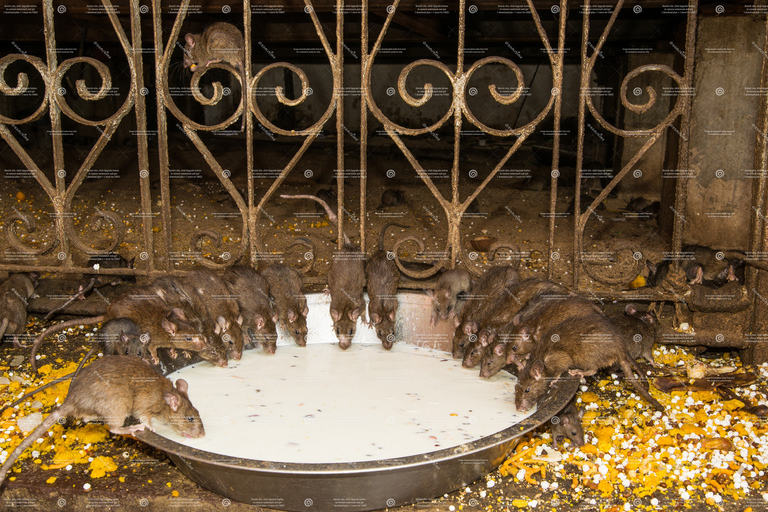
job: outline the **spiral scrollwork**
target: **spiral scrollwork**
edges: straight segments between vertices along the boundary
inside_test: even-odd
[[[220,248],[223,242],[221,235],[217,232],[212,230],[199,230],[191,236],[191,247],[195,254],[195,259],[197,263],[208,268],[215,269],[226,268],[230,264],[224,265],[216,263],[202,256],[202,251],[203,239],[209,239],[216,248]]]
[[[258,83],[261,81],[265,74],[274,69],[288,69],[298,77],[301,83],[301,95],[297,98],[292,100],[286,97],[282,86],[276,86],[274,90],[277,101],[284,105],[294,107],[299,105],[305,101],[310,95],[309,81],[304,71],[300,68],[292,64],[283,62],[277,62],[266,66],[259,71],[251,80],[251,87],[252,95],[249,103],[249,107],[261,124],[274,133],[291,136],[301,135],[305,135],[319,131],[328,119],[335,108],[335,103],[332,101],[326,111],[316,123],[309,127],[303,130],[286,130],[278,127],[271,122],[261,111],[258,105],[256,93],[258,90]],[[337,87],[334,83],[334,96]]]
[[[304,246],[310,250],[304,253],[303,257],[307,262],[296,270],[303,275],[307,274],[313,268],[317,252],[316,244],[309,238],[305,237],[300,237],[287,246],[286,252],[290,249],[297,246]]]
[[[95,68],[101,79],[101,83],[97,92],[91,92],[83,79],[77,80],[75,84],[78,95],[83,99],[89,101],[96,101],[104,99],[112,88],[112,83],[109,69],[104,63],[89,57],[77,57],[66,60],[59,65],[54,75],[53,86],[56,91],[64,90],[62,86],[62,80],[69,69],[76,64],[87,64]],[[66,116],[79,123],[89,126],[100,126],[116,120],[124,116],[133,103],[133,89],[136,84],[132,82],[130,91],[124,103],[116,113],[105,119],[93,121],[84,118],[75,112],[66,101],[64,94],[54,94],[55,102]]]
[[[436,262],[431,268],[420,271],[411,270],[404,267],[399,258],[399,250],[400,246],[408,242],[414,242],[419,248],[419,252],[423,252],[425,248],[422,240],[412,235],[411,235],[398,239],[395,243],[392,250],[394,257],[394,261],[400,271],[404,274],[414,279],[426,279],[436,274],[445,263],[441,261]]]
[[[36,69],[43,79],[47,88],[49,81],[47,66],[40,58],[23,54],[10,54],[0,58],[0,92],[9,96],[18,96],[28,92],[29,84],[29,76],[23,72],[18,73],[16,86],[12,87],[8,84],[5,78],[5,73],[9,65],[18,60],[26,61]],[[42,102],[35,112],[23,119],[17,120],[9,118],[0,114],[0,122],[6,124],[19,125],[35,121],[41,117],[47,109],[48,105],[48,94],[42,94]]]
[[[602,127],[617,135],[624,137],[639,137],[652,135],[660,132],[670,126],[677,117],[682,113],[683,103],[681,99],[681,94],[687,94],[684,90],[684,79],[668,66],[657,64],[648,64],[636,68],[629,72],[622,81],[620,89],[620,101],[625,108],[637,114],[642,114],[648,111],[656,104],[657,94],[653,86],[647,86],[645,90],[649,96],[649,100],[642,104],[630,103],[628,96],[629,81],[646,72],[660,72],[671,78],[676,83],[680,93],[676,98],[674,106],[666,117],[652,128],[636,130],[623,130],[611,124],[602,117],[595,107],[590,95],[585,95],[586,103],[592,115]]]
[[[31,234],[35,232],[37,227],[35,219],[31,215],[27,215],[20,212],[17,212],[6,218],[7,231],[6,231],[9,244],[15,249],[20,252],[34,254],[39,256],[44,255],[49,253],[59,246],[60,242],[57,237],[51,243],[46,246],[40,248],[36,248],[23,243],[16,231],[17,222],[21,222],[25,227],[27,234]]]

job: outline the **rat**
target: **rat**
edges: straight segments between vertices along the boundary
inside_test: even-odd
[[[535,344],[526,365],[520,373],[515,392],[516,409],[521,412],[528,411],[544,396],[548,388],[567,370],[571,375],[587,376],[592,375],[599,369],[606,368],[618,363],[636,391],[658,410],[664,412],[663,407],[634,376],[633,369],[639,375],[643,375],[637,364],[627,353],[621,334],[604,314],[590,313],[585,315],[569,319],[548,329],[541,337],[543,341]]]
[[[192,286],[197,295],[193,295],[193,302],[209,322],[213,322],[214,333],[220,337],[227,349],[227,353],[230,358],[237,360],[241,359],[243,348],[243,338],[241,326],[244,320],[240,312],[236,298],[232,297],[226,282],[221,276],[208,269],[200,269],[189,272],[182,280]]]
[[[279,317],[277,313],[273,312],[269,295],[269,285],[266,279],[253,268],[243,265],[237,265],[226,270],[223,277],[227,283],[231,295],[237,299],[243,319],[243,332],[249,339],[251,343],[260,343],[265,353],[274,354],[276,350],[276,342],[277,338],[276,327]]]
[[[584,411],[576,405],[575,398],[557,414],[550,419],[550,428],[552,436],[554,449],[558,449],[558,439],[570,439],[572,446],[579,447],[584,445],[584,432],[582,424],[582,419]]]
[[[150,335],[141,340],[146,345],[154,363],[158,364],[157,349],[161,348],[200,351],[207,347],[207,339],[202,333],[202,324],[198,318],[187,318],[185,311],[180,308],[172,308],[159,297],[154,287],[134,287],[133,289],[118,296],[109,305],[105,314],[83,319],[75,319],[57,324],[47,329],[36,338],[30,356],[31,367],[36,371],[35,355],[40,345],[46,336],[70,327],[106,322],[115,318],[128,318],[134,321],[142,332]],[[221,352],[211,353],[209,361],[218,366],[227,367],[226,353]]]
[[[391,207],[407,204],[404,191],[395,189],[386,189],[381,196],[381,204],[375,209],[380,210]]]
[[[466,368],[473,368],[479,364],[485,355],[488,349],[488,345],[483,345],[478,341],[470,343],[465,350],[462,362],[462,366]]]
[[[512,331],[512,335],[519,335],[522,342],[524,343],[532,339],[536,342],[540,342],[542,331],[565,320],[593,312],[602,314],[601,310],[590,301],[579,296],[556,294],[546,292],[535,295],[529,302],[512,320],[516,328]]]
[[[496,340],[489,344],[480,362],[480,377],[486,379],[491,377],[506,367],[510,372],[515,373],[519,367],[513,365],[515,362],[514,353],[510,349],[510,344],[501,340]]]
[[[84,276],[83,280],[79,286],[78,291],[73,295],[63,304],[50,311],[44,316],[44,320],[48,320],[53,316],[64,309],[70,304],[76,300],[80,300],[85,299],[86,295],[93,289],[109,285],[114,287],[124,283],[129,284],[135,283],[135,276],[126,275],[124,276],[111,276],[104,274],[89,274]],[[95,270],[106,269],[115,269],[119,268],[134,269],[135,257],[128,261],[124,257],[117,253],[111,252],[92,256],[85,265]]]
[[[369,298],[368,311],[370,322],[376,331],[377,336],[386,350],[390,350],[395,340],[395,321],[398,304],[396,294],[400,277],[400,273],[392,257],[384,250],[383,241],[384,235],[388,227],[393,226],[408,228],[408,226],[392,222],[387,224],[381,229],[378,242],[378,251],[365,263],[365,273]]]
[[[611,319],[620,330],[624,336],[624,341],[630,356],[635,359],[641,356],[649,362],[652,366],[657,367],[654,358],[652,350],[656,340],[656,332],[658,327],[658,323],[655,317],[649,312],[640,312],[634,304],[627,304],[625,307],[624,315]]]
[[[472,336],[479,330],[479,324],[476,320],[477,312],[485,305],[496,301],[506,287],[512,286],[518,282],[519,276],[513,267],[505,265],[490,267],[474,282],[470,291],[466,296],[464,305],[459,316],[455,318],[456,330],[454,334],[452,348],[452,356],[457,359],[462,358],[465,350],[470,342],[476,341],[476,336]]]
[[[27,303],[29,299],[34,297],[37,278],[36,274],[17,273],[9,276],[0,286],[0,341],[6,335],[12,335],[14,346],[21,348],[17,335],[25,331],[27,323]]]
[[[105,353],[109,355],[127,355],[137,347],[141,343],[140,338],[142,333],[137,324],[132,320],[128,318],[114,318],[104,323],[97,332],[95,337],[96,341],[103,345]]]
[[[463,269],[451,269],[446,271],[441,275],[436,284],[434,290],[426,290],[433,302],[433,312],[430,321],[430,325],[434,327],[438,319],[445,320],[458,317],[461,309],[459,295],[469,293],[471,289],[471,278],[469,272]]]
[[[186,316],[200,323],[200,332],[204,335],[207,345],[212,347],[219,346],[225,347],[227,356],[238,361],[242,355],[243,340],[241,327],[243,320],[236,301],[230,294],[225,281],[211,270],[196,270],[183,277],[165,276],[156,279],[150,286],[156,295],[172,308],[178,308],[186,313]]]
[[[224,22],[216,22],[209,26],[200,34],[186,33],[185,38],[183,65],[194,72],[198,66],[208,66],[215,63],[223,62],[229,64],[237,70],[240,74],[242,90],[246,91],[244,44],[244,38],[242,32],[232,24]],[[241,132],[245,129],[247,113],[242,115]]]
[[[343,243],[341,251],[334,253],[327,276],[327,283],[326,294],[330,294],[331,299],[330,310],[334,330],[339,341],[339,346],[344,350],[350,347],[356,332],[356,325],[359,317],[366,323],[365,312],[364,287],[366,283],[365,268],[365,256],[358,247],[352,244],[348,236],[342,231]],[[330,221],[338,228],[338,220],[336,215],[325,202],[315,196],[307,195],[281,195],[280,198],[303,199],[310,199],[316,201],[324,207]]]
[[[302,291],[302,278],[296,270],[283,264],[272,264],[260,272],[268,283],[269,295],[271,301],[280,326],[284,329],[297,345],[304,347],[306,343],[307,330],[306,319],[309,311],[305,297]]]
[[[142,361],[135,357],[114,355],[104,357],[86,366],[71,384],[66,398],[60,407],[55,410],[14,449],[0,469],[0,485],[19,456],[60,419],[68,417],[78,418],[86,422],[96,420],[103,420],[113,434],[132,435],[145,429],[153,430],[150,423],[154,417],[170,427],[180,435],[190,438],[200,438],[206,434],[199,413],[189,400],[187,382],[179,378],[174,385],[169,379],[158,375]],[[126,427],[122,425],[128,417],[140,418],[145,422]]]

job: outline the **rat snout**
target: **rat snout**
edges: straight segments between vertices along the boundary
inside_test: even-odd
[[[276,351],[276,343],[262,343],[262,345],[263,349],[266,354],[274,355]]]
[[[348,338],[344,336],[342,336],[339,341],[339,345],[342,350],[347,350],[351,345],[351,339]]]

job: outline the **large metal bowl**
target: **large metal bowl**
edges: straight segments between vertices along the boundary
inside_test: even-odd
[[[225,456],[184,446],[147,430],[137,436],[144,442],[167,453],[183,473],[202,486],[225,497],[245,503],[289,511],[315,511],[342,510],[346,512],[377,510],[431,499],[464,486],[486,474],[501,464],[518,443],[520,436],[542,424],[561,410],[576,393],[579,382],[578,378],[566,378],[557,382],[534,414],[502,431],[470,443],[420,455],[374,461],[347,463],[310,464],[269,462]],[[397,330],[398,342],[450,350],[451,325],[439,324],[436,330],[429,329],[430,301],[424,294],[403,293],[398,295],[399,303]],[[308,345],[332,334],[325,322],[316,320],[328,315],[327,300],[318,294],[307,295],[310,308]],[[369,329],[360,329],[356,343],[379,343]]]

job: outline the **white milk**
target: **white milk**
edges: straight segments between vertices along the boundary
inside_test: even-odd
[[[183,377],[189,384],[189,397],[200,413],[206,432],[205,438],[182,439],[167,427],[156,424],[157,433],[185,445],[222,455],[276,462],[319,463],[366,461],[421,454],[457,446],[504,430],[529,415],[516,413],[514,405],[514,379],[505,371],[488,380],[479,379],[478,370],[461,368],[461,362],[444,353],[397,343],[389,353],[379,345],[354,344],[345,352],[335,344],[313,344],[306,347],[279,346],[275,355],[266,355],[260,350],[246,350],[241,361],[231,361],[228,368],[222,369],[205,362],[185,368],[169,376],[173,381]]]

